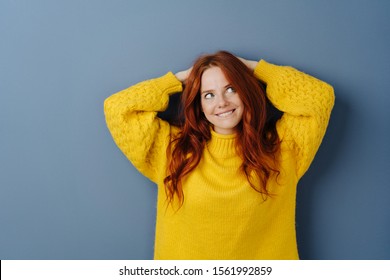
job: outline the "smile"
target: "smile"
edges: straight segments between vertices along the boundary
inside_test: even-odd
[[[216,116],[221,117],[223,117],[221,118],[229,116],[236,110],[234,109],[232,110],[218,114],[216,114]]]

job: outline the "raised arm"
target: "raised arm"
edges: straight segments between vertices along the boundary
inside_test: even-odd
[[[293,150],[296,159],[297,165],[296,173],[299,179],[306,172],[315,156],[324,136],[335,100],[333,87],[328,84],[291,67],[274,65],[262,60],[258,62],[242,59],[245,64],[250,68],[254,70],[255,75],[267,85],[266,92],[269,99],[275,107],[284,113],[282,117],[277,124],[277,130],[280,138],[289,148]]]
[[[116,144],[126,156],[140,172],[156,183],[165,172],[166,156],[166,149],[170,140],[171,128],[169,124],[157,117],[157,112],[163,111],[167,108],[169,100],[169,95],[182,91],[182,83],[170,72],[162,77],[142,82],[119,92],[106,99],[104,103],[104,109],[107,125]]]

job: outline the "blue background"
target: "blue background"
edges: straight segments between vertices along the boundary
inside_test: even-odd
[[[297,200],[297,229],[300,254],[302,259],[390,259],[390,109],[390,53],[390,1],[369,0],[351,1],[342,0],[320,1],[305,0],[249,1],[208,1],[204,0],[178,1],[72,0],[64,1],[42,0],[1,0],[0,8],[0,259],[149,259],[153,257],[156,189],[152,183],[137,172],[115,145],[106,127],[103,112],[103,102],[106,97],[137,82],[189,67],[199,54],[224,49],[249,59],[263,58],[272,63],[291,65],[334,85],[336,102],[327,134],[312,166],[300,183]]]

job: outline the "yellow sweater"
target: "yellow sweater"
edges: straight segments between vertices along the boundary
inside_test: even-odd
[[[157,215],[154,259],[298,259],[295,226],[296,188],[298,180],[303,176],[313,159],[325,133],[334,101],[333,89],[330,85],[290,67],[274,65],[261,60],[256,67],[255,76],[267,84],[267,96],[275,106],[284,113],[276,127],[281,140],[280,167],[281,173],[277,180],[270,180],[267,187],[274,196],[264,201],[261,195],[251,188],[244,175],[239,172],[241,161],[235,150],[235,135],[220,135],[212,131],[212,138],[204,149],[202,158],[196,169],[183,180],[184,204],[177,212],[167,205],[163,180],[166,176],[167,161],[166,148],[173,134],[177,132],[177,128],[158,118],[156,112],[166,110],[170,94],[182,91],[182,85],[171,72],[159,78],[142,82],[109,97],[105,102],[105,114],[108,127],[117,145],[139,171],[158,185]]]

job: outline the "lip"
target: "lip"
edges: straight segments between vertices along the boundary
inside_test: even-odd
[[[228,110],[215,114],[215,116],[220,117],[222,117],[220,115],[231,112],[231,113],[226,116],[223,117],[227,117],[231,115],[235,112],[236,109],[231,109],[229,110]]]

